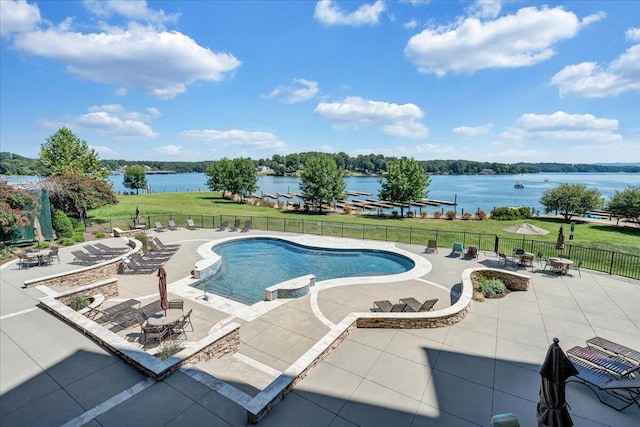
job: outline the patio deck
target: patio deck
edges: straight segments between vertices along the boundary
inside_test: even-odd
[[[143,375],[71,328],[34,306],[44,293],[38,289],[21,289],[24,280],[76,267],[67,264],[73,257],[66,248],[61,251],[61,264],[20,270],[13,263],[3,266],[0,291],[0,362],[0,423],[11,425],[122,425],[122,420],[138,425],[246,425],[246,415],[238,403],[256,394],[347,314],[354,311],[367,311],[375,300],[412,296],[418,299],[439,298],[437,309],[453,302],[463,269],[475,266],[497,266],[498,258],[482,253],[478,261],[447,258],[447,254],[422,254],[424,246],[398,244],[403,249],[425,256],[433,265],[433,270],[423,277],[399,283],[356,284],[331,288],[288,302],[252,320],[242,320],[202,301],[185,301],[185,311],[193,308],[194,332],[188,332],[188,341],[204,336],[215,325],[233,320],[241,324],[239,353],[187,367],[160,383],[145,380]],[[261,421],[260,425],[450,425],[487,425],[493,413],[516,412],[523,426],[534,426],[540,378],[537,372],[553,336],[565,350],[597,335],[637,348],[640,341],[640,283],[582,270],[582,278],[534,272],[530,291],[513,293],[502,299],[475,303],[466,319],[449,328],[404,330],[357,329]],[[570,383],[567,390],[575,425],[636,426],[640,421],[640,409],[635,407],[619,413],[599,403],[585,386]],[[182,243],[180,250],[167,263],[170,300],[183,297],[172,293],[171,283],[187,276],[198,258],[196,250],[202,243],[231,235],[210,230],[180,230],[161,233],[162,241]],[[157,298],[157,277],[150,275],[119,275],[120,299],[135,298],[145,304]],[[138,334],[138,326],[118,334]],[[329,324],[314,315],[314,306]]]

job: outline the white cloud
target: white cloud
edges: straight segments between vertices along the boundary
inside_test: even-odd
[[[607,65],[601,65],[594,62],[586,62],[566,66],[553,76],[550,83],[559,87],[559,93],[561,97],[573,94],[587,98],[614,96],[630,91],[640,91],[640,44],[636,44],[625,51],[622,55]],[[631,28],[626,33],[627,40],[640,40],[640,28]]]
[[[120,155],[119,154],[118,152],[106,146],[99,146],[89,145],[89,149],[94,149],[99,155],[102,158],[115,158]]]
[[[385,9],[383,1],[379,0],[372,4],[364,4],[354,11],[349,13],[345,12],[332,0],[319,0],[315,9],[314,17],[321,22],[328,25],[340,25],[359,26],[367,24],[371,25],[379,22],[380,15]]]
[[[502,0],[476,0],[467,10],[470,15],[479,18],[483,19],[492,18],[496,18],[500,13],[502,6]]]
[[[505,16],[487,22],[475,17],[469,17],[456,23],[451,27],[441,27],[424,30],[410,39],[405,48],[405,54],[418,68],[421,73],[433,73],[441,77],[449,72],[468,74],[484,68],[511,68],[529,66],[548,59],[555,54],[553,46],[561,40],[574,37],[586,23],[599,19],[603,15],[592,15],[580,21],[576,15],[561,8],[543,8],[527,7],[519,10],[514,14]]]
[[[628,29],[625,33],[625,37],[627,40],[634,41],[640,41],[640,28],[634,27]]]
[[[158,154],[168,156],[180,156],[184,153],[183,146],[169,144],[169,145],[160,146],[155,148],[153,151]]]
[[[237,129],[225,131],[210,129],[202,130],[189,130],[180,132],[179,136],[187,140],[208,143],[213,143],[228,146],[243,146],[260,148],[281,149],[285,147],[285,143],[275,135],[267,132],[238,130]]]
[[[488,134],[493,126],[493,125],[489,123],[481,126],[472,127],[468,126],[462,126],[452,129],[452,132],[458,134],[468,137],[476,137],[476,136]]]
[[[339,129],[377,128],[389,135],[410,138],[421,138],[428,136],[429,130],[417,120],[425,116],[423,112],[417,105],[411,103],[402,105],[378,101],[367,100],[359,97],[347,97],[342,102],[324,103],[319,103],[314,112],[320,117],[334,122],[334,128]]]
[[[7,36],[12,33],[19,32],[27,32],[33,29],[41,20],[39,9],[37,5],[29,4],[23,0],[16,1],[12,0],[2,0],[0,3],[0,36]]]
[[[62,119],[50,120],[43,120],[42,122],[45,126],[54,128],[64,126],[87,133],[122,140],[135,140],[153,138],[157,137],[158,133],[156,132],[146,123],[159,116],[158,110],[154,108],[147,109],[146,113],[126,110],[124,107],[118,104],[110,104],[106,105],[88,107],[88,113],[76,116],[66,116]]]
[[[180,14],[167,14],[162,10],[155,10],[148,8],[146,1],[136,0],[84,0],[85,7],[92,13],[98,16],[107,18],[115,15],[119,15],[132,20],[140,20],[160,24],[167,22],[175,22]]]
[[[414,29],[417,27],[418,23],[415,18],[413,18],[408,22],[407,22],[402,26],[406,29]]]
[[[622,136],[618,133],[618,121],[614,119],[601,119],[589,114],[569,114],[560,110],[550,115],[538,114],[523,114],[509,130],[501,134],[502,137],[522,141],[543,139],[552,143],[558,140],[575,141],[608,142],[622,140]]]
[[[306,101],[316,96],[319,92],[318,82],[306,80],[307,79],[300,79],[294,79],[291,86],[280,85],[265,97],[281,97],[282,102],[290,104]]]
[[[127,29],[111,27],[104,32],[84,34],[67,30],[66,25],[17,35],[15,41],[15,46],[32,54],[57,60],[65,64],[70,72],[84,79],[100,83],[113,84],[126,88],[133,88],[163,98],[171,98],[185,91],[187,86],[197,81],[220,81],[242,64],[232,55],[225,53],[216,53],[207,48],[199,46],[193,39],[179,32],[156,31],[151,27],[130,23]]]

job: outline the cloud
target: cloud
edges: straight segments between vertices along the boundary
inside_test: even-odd
[[[354,11],[350,13],[345,12],[332,0],[320,0],[316,5],[314,17],[321,22],[327,25],[346,25],[351,26],[372,25],[378,23],[380,14],[386,9],[382,0],[378,0],[372,4],[364,4]]]
[[[265,97],[271,98],[279,97],[282,102],[289,104],[297,103],[309,100],[316,96],[319,92],[318,82],[306,80],[307,79],[293,79],[293,82],[291,86],[286,86],[280,85]]]
[[[556,142],[557,140],[574,141],[608,142],[622,140],[622,136],[618,132],[618,121],[614,119],[601,119],[589,114],[569,114],[561,110],[550,115],[528,114],[523,114],[509,130],[501,134],[501,137],[520,141],[544,139],[550,142]]]
[[[418,23],[415,18],[412,18],[412,19],[404,24],[403,25],[404,28],[407,29],[414,29],[417,27]]]
[[[476,137],[476,136],[488,134],[493,125],[489,123],[481,126],[472,127],[466,126],[462,126],[452,129],[452,132],[458,134],[462,135],[466,137]]]
[[[33,29],[41,20],[39,9],[37,5],[29,4],[22,0],[17,1],[11,0],[2,0],[0,3],[0,36],[7,36],[12,33],[21,32],[27,32]]]
[[[87,133],[122,140],[134,140],[154,138],[159,135],[146,123],[160,115],[159,111],[154,108],[147,109],[145,113],[127,110],[122,106],[118,104],[110,104],[106,105],[88,107],[88,113],[77,116],[66,116],[61,119],[41,121],[44,126],[53,128],[57,127],[64,126]]]
[[[421,73],[433,73],[439,76],[443,76],[450,72],[469,74],[481,69],[490,68],[512,68],[530,66],[548,59],[555,54],[553,46],[562,40],[574,37],[583,26],[598,19],[603,15],[592,15],[580,21],[576,15],[561,8],[543,8],[527,7],[519,10],[514,14],[501,17],[491,21],[484,21],[476,17],[468,17],[448,27],[426,29],[409,40],[405,48],[405,54],[418,68]]]
[[[491,18],[496,18],[500,13],[502,6],[502,1],[498,0],[476,0],[467,10],[470,15],[475,17],[484,19]]]
[[[90,145],[89,143],[89,148],[94,150],[98,153],[101,158],[115,158],[119,156],[120,154],[116,151],[106,146],[100,146]]]
[[[423,112],[416,104],[406,104],[402,105],[384,102],[368,100],[358,97],[347,97],[342,102],[320,103],[314,111],[319,117],[332,121],[335,129],[348,129],[377,128],[387,135],[409,138],[418,138],[427,137],[429,129],[417,121],[425,116]]]
[[[112,0],[84,0],[83,5],[92,13],[100,17],[110,17],[115,15],[119,15],[131,20],[142,21],[159,24],[176,21],[180,15],[178,14],[167,14],[162,10],[155,10],[148,8],[146,1],[134,0],[135,1]]]
[[[185,153],[184,152],[183,147],[179,145],[174,145],[170,144],[168,145],[160,146],[155,148],[153,151],[157,154],[168,156],[180,156]]]
[[[210,129],[202,130],[189,130],[180,132],[178,137],[193,141],[208,143],[213,143],[226,146],[243,146],[259,148],[282,149],[286,147],[283,141],[279,139],[276,135],[266,132],[238,130],[237,129],[225,131]]]
[[[193,39],[179,32],[156,31],[153,27],[130,23],[126,29],[111,27],[103,32],[86,34],[69,31],[68,22],[60,26],[31,32],[18,34],[15,39],[15,47],[32,54],[56,60],[65,64],[71,73],[81,78],[98,83],[114,84],[124,88],[133,88],[161,98],[172,98],[186,90],[186,86],[198,81],[221,81],[242,64],[233,55],[225,53],[216,53],[207,48],[199,46]]]
[[[616,59],[607,65],[600,65],[595,62],[586,62],[566,66],[551,78],[551,84],[559,87],[560,97],[573,94],[577,96],[588,98],[595,98],[611,96],[616,96],[627,91],[640,91],[640,44],[636,44],[628,49]],[[631,28],[625,33],[628,40],[640,40],[640,28]]]

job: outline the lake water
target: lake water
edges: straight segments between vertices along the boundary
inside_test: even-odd
[[[428,189],[428,198],[432,199],[458,202],[458,212],[474,212],[479,208],[488,213],[495,207],[510,206],[528,206],[544,213],[544,208],[540,205],[539,200],[543,191],[557,186],[561,183],[579,183],[599,190],[606,202],[615,190],[622,190],[629,185],[640,185],[640,174],[616,173],[541,173],[537,174],[505,175],[435,175],[431,177],[431,183]],[[208,191],[206,184],[206,175],[201,173],[187,173],[185,174],[148,174],[147,179],[153,193],[167,192]],[[293,177],[262,176],[258,180],[259,189],[257,193],[299,193],[299,178]],[[357,196],[358,199],[377,198],[380,187],[377,177],[345,177],[347,191],[371,192],[372,196]],[[122,185],[123,175],[111,175],[115,192],[123,192],[128,190]],[[9,177],[10,182],[24,181],[26,177]],[[431,213],[442,208],[428,206],[425,211]],[[524,183],[524,189],[513,188],[516,182]],[[445,212],[452,208],[444,206]]]

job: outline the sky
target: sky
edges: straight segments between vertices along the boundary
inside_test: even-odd
[[[577,163],[640,162],[640,1],[629,0],[541,2],[537,1],[440,1],[436,0],[374,1],[256,1],[54,1],[0,0],[0,150],[36,159],[42,144],[63,125],[69,128],[104,159],[194,161],[242,157],[256,159],[307,151],[411,157],[418,160],[455,159],[495,162],[544,162]]]

